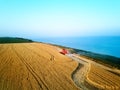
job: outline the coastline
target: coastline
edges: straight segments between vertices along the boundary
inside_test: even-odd
[[[119,65],[120,61],[120,58],[113,56],[109,55],[101,54],[96,53],[84,50],[77,49],[65,46],[58,45],[49,43],[45,43],[48,44],[62,48],[64,48],[68,50],[69,52],[73,54],[74,53],[79,55],[80,56],[91,60],[101,64],[111,68],[115,68],[120,69],[120,63]],[[42,43],[41,41],[40,43]]]
[[[51,44],[49,45],[57,46],[61,48],[66,48],[70,53],[74,53],[80,55],[82,57],[84,57],[96,62],[112,68],[116,68],[120,69],[120,63],[119,65],[120,61],[120,58],[118,57],[113,56],[109,55],[102,54],[96,53],[89,51],[80,49],[72,48],[67,46],[63,46],[55,44],[42,42],[33,41],[28,39],[13,37],[0,37],[0,44],[13,43],[34,43],[32,42],[40,43]]]
[[[64,46],[57,45],[48,43],[38,42],[29,42],[31,43],[26,44],[28,43],[19,44],[21,43],[15,44],[15,43],[7,45],[12,48],[9,48],[9,49],[14,52],[15,48],[20,45],[21,47],[19,48],[23,48],[25,49],[21,51],[28,50],[32,50],[35,56],[37,55],[40,56],[39,58],[35,58],[39,61],[41,57],[42,54],[44,58],[45,59],[44,55],[45,56],[46,55],[45,53],[48,53],[48,56],[46,58],[48,58],[50,54],[50,56],[49,60],[53,62],[54,61],[53,55],[55,57],[58,59],[54,59],[56,60],[59,59],[61,62],[61,60],[65,60],[66,61],[66,58],[70,59],[75,61],[73,62],[79,65],[69,74],[74,82],[74,84],[81,89],[89,90],[104,89],[113,89],[111,88],[118,89],[120,87],[119,84],[120,78],[119,59],[120,58],[110,56],[108,55],[103,55],[87,51],[83,50],[81,50]],[[68,54],[64,55],[62,55],[60,54],[60,50],[64,48],[68,51]],[[72,65],[71,67],[70,63],[74,63],[70,61],[71,62],[66,62],[71,69]],[[19,49],[15,51],[15,53],[20,51],[22,50],[18,48],[16,49]],[[51,48],[54,47],[56,52],[53,54],[54,50]],[[57,58],[61,56],[62,57],[64,57],[64,59]],[[97,81],[98,78],[101,83],[99,84]],[[23,60],[27,60],[24,58],[20,58]],[[112,60],[108,62],[105,61],[108,60]],[[40,53],[42,51],[44,51],[44,53]],[[6,45],[5,45],[6,48],[8,46]],[[21,54],[19,54],[22,55],[24,56],[25,55]],[[115,60],[116,62],[112,62]],[[28,45],[29,47],[29,48],[27,47]],[[55,54],[58,53],[58,55]],[[29,54],[30,56],[32,55],[30,54]],[[31,60],[34,61],[34,60],[35,59]],[[118,63],[115,63],[117,62],[118,60]],[[33,65],[35,64],[30,64]],[[49,50],[48,48],[49,46]],[[17,56],[19,57],[19,55]],[[64,64],[63,62],[62,64]],[[61,68],[63,68],[62,66]],[[40,49],[40,52],[39,51]],[[51,51],[53,52],[50,52]],[[97,79],[94,79],[95,78]]]
[[[87,51],[88,51],[100,54],[108,55],[120,58],[120,54],[119,56],[120,50],[120,35],[119,37],[111,36],[90,36],[86,37],[63,37],[59,38],[61,37],[49,38],[51,37],[47,38],[40,38],[32,39],[35,41],[49,43],[58,45],[63,46],[69,47],[82,50]]]

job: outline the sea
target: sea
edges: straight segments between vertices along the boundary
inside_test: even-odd
[[[90,51],[96,53],[102,54],[109,55],[113,56],[118,57],[120,58],[120,36],[96,36],[92,37],[94,36],[90,36],[88,37],[62,37],[46,38],[36,38],[34,39],[35,41],[48,43],[60,45],[74,48],[82,50]]]

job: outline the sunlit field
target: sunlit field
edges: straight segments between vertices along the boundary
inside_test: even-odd
[[[78,90],[77,86],[74,83],[71,78],[71,73],[76,69],[77,65],[78,64],[74,61],[63,55],[58,52],[57,47],[54,47],[49,45],[37,43],[30,43],[26,44],[22,43],[24,44],[0,44],[0,90]]]

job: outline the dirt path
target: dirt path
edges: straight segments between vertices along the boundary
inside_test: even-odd
[[[76,69],[72,74],[72,78],[76,85],[82,89],[83,90],[88,90],[90,89],[86,87],[84,83],[85,79],[86,76],[90,67],[89,68],[89,63],[83,60],[79,59],[76,55],[72,54],[68,54],[67,56],[76,61],[79,63],[77,68]]]
[[[103,65],[90,60],[75,54],[68,54],[68,56],[79,63],[79,64],[75,71],[73,72],[72,77],[72,78],[76,85],[82,89],[83,90],[120,90],[120,83],[119,85],[120,81],[120,70],[113,68],[108,67]]]
[[[91,83],[94,87],[96,85],[93,83],[97,83],[98,79],[101,81],[101,85],[103,85],[103,82],[112,85],[110,84],[111,82],[114,87],[116,83],[116,85],[119,86],[120,76],[116,75],[112,72],[109,71],[113,69],[111,69],[100,64],[94,62],[88,59],[81,57],[78,55],[69,54],[67,58],[65,55],[60,54],[56,47],[50,45],[37,43],[25,43],[21,44],[8,44],[0,45],[0,90],[94,90],[92,89],[87,87],[85,82],[85,80],[91,81],[89,85],[88,83],[87,85],[91,86]],[[99,73],[99,78],[98,76]]]

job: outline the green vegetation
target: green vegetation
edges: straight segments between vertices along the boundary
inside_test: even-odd
[[[26,43],[33,42],[33,41],[28,39],[20,38],[14,37],[16,38],[10,37],[0,37],[0,42],[1,44],[10,43]]]
[[[120,58],[114,57],[114,56],[99,54],[88,51],[77,49],[72,48],[58,45],[50,44],[56,46],[57,46],[61,48],[65,48],[69,50],[71,53],[75,53],[79,54],[79,55],[90,59],[99,63],[109,66],[113,67],[118,68],[120,69]],[[1,44],[10,43],[29,43],[34,41],[28,39],[20,38],[14,37],[16,38],[6,37],[0,37],[0,42]],[[48,42],[47,44],[49,44]]]
[[[120,70],[120,58],[108,55],[100,54],[87,51],[75,49],[73,49],[74,53],[76,50],[76,53],[80,54],[80,55],[88,58],[94,61],[98,62],[102,64],[105,64],[112,67],[119,68]]]
[[[68,49],[71,53],[74,53],[79,54],[79,55],[94,61],[102,64],[107,66],[111,67],[115,68],[113,67],[120,69],[120,58],[108,55],[100,54],[88,51],[77,49],[72,48],[63,46],[55,45],[56,46],[61,47],[59,48],[64,48]],[[53,44],[52,43],[52,45],[53,45]]]

